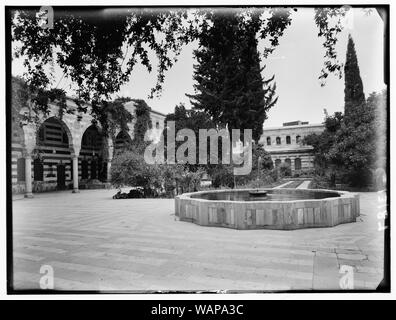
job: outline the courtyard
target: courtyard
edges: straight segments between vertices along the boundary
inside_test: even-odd
[[[353,267],[353,289],[374,290],[383,278],[383,231],[378,231],[377,207],[378,203],[378,193],[360,193],[360,215],[355,223],[348,223],[329,228],[315,228],[290,231],[272,230],[239,230],[201,226],[177,220],[174,214],[174,199],[135,199],[113,200],[114,190],[85,190],[73,195],[70,191],[39,193],[31,200],[16,196],[13,201],[13,286],[15,290],[40,289],[40,266],[50,265],[54,273],[54,290],[136,291],[198,291],[225,290],[229,291],[316,290],[340,290],[340,267],[344,265]]]

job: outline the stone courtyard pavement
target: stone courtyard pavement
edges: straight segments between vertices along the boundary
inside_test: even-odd
[[[238,230],[200,226],[174,219],[174,199],[135,199],[115,200],[111,198],[116,190],[86,190],[76,194],[61,192],[35,194],[34,199],[18,199],[13,201],[13,272],[15,289],[40,289],[40,267],[47,264],[53,268],[55,290],[70,290],[242,290],[340,290],[340,265],[353,266],[354,289],[375,289],[383,277],[383,231],[377,231],[377,193],[361,193],[361,215],[356,223],[345,224],[330,228],[320,228],[288,231],[272,230]]]

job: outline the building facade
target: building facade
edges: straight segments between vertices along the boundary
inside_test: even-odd
[[[127,144],[133,140],[133,136],[135,119],[128,125],[129,131],[117,129],[113,137],[104,136],[100,124],[94,124],[89,108],[86,113],[77,112],[77,106],[72,99],[67,99],[68,109],[74,110],[73,114],[66,113],[60,116],[59,109],[56,105],[50,105],[50,112],[47,116],[39,115],[38,121],[30,122],[21,126],[13,124],[12,133],[12,154],[11,158],[12,186],[13,193],[24,193],[26,197],[33,197],[32,193],[53,190],[73,189],[76,193],[80,188],[99,187],[105,187],[110,178],[111,161],[116,153],[124,148]],[[165,115],[151,109],[150,114],[154,131],[161,132],[164,128]],[[125,107],[133,116],[135,113],[135,101],[125,103]],[[29,110],[26,106],[19,111],[21,115],[29,114]]]
[[[264,128],[260,142],[264,147],[265,150],[270,153],[273,162],[275,167],[279,167],[283,162],[289,165],[293,173],[307,170],[313,168],[313,162],[314,158],[312,152],[313,147],[308,145],[303,144],[303,138],[312,133],[320,134],[324,129],[324,124],[309,124],[308,122],[296,121],[284,123],[281,127]]]

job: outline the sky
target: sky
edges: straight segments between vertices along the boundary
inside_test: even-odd
[[[311,123],[321,123],[324,118],[324,108],[331,114],[337,111],[343,111],[344,91],[344,80],[332,75],[328,76],[325,87],[321,87],[318,77],[324,61],[324,49],[322,45],[323,40],[317,36],[318,30],[314,22],[314,10],[309,8],[299,8],[297,12],[293,12],[291,24],[280,39],[279,45],[271,55],[261,63],[267,65],[263,73],[264,78],[268,78],[274,75],[277,86],[278,103],[268,112],[268,118],[264,124],[264,128],[281,126],[283,122],[299,120]],[[155,110],[166,114],[174,111],[174,107],[180,103],[184,103],[187,108],[191,107],[190,100],[184,95],[194,93],[193,66],[196,62],[193,56],[193,51],[197,46],[197,42],[185,46],[176,63],[166,74],[163,91],[160,97],[148,98],[151,89],[156,83],[155,67],[150,74],[142,65],[137,65],[132,73],[130,81],[121,88],[117,95],[143,99]],[[364,89],[366,96],[375,91],[379,91],[386,87],[383,82],[383,23],[375,9],[369,16],[362,9],[354,8],[345,29],[339,36],[337,47],[338,58],[341,62],[345,62],[348,33],[352,35],[354,40]],[[71,82],[65,78],[61,79],[62,73],[59,68],[55,68],[55,81],[71,95],[68,89]],[[24,71],[21,59],[14,59],[12,66],[12,75],[21,75]],[[263,47],[263,43],[259,43],[259,49]],[[150,57],[155,59],[154,54]]]

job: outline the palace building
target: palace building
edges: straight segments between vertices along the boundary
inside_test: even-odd
[[[116,130],[114,137],[104,137],[100,124],[93,124],[93,118],[90,114],[89,105],[86,113],[77,112],[77,106],[72,99],[67,99],[68,109],[74,110],[74,114],[64,113],[60,118],[59,109],[56,105],[50,105],[50,111],[48,115],[39,117],[38,121],[30,122],[22,126],[17,125],[13,118],[12,139],[12,154],[11,158],[12,170],[12,193],[24,193],[26,197],[32,197],[32,193],[53,190],[73,189],[73,193],[83,188],[103,188],[109,185],[111,161],[117,150],[121,150],[127,143],[132,141],[133,137],[135,119],[128,125],[129,131]],[[154,131],[163,132],[165,115],[152,109],[150,114]],[[134,117],[135,113],[135,101],[125,102],[125,107]],[[25,107],[20,110],[19,114],[23,115],[29,113],[29,109]]]
[[[319,134],[324,131],[324,124],[309,124],[308,122],[296,121],[284,123],[281,127],[264,128],[260,142],[264,147],[265,150],[270,153],[273,162],[276,167],[280,167],[281,163],[285,163],[289,165],[293,173],[306,170],[313,168],[313,162],[314,158],[312,152],[313,147],[308,145],[303,144],[304,137],[312,133],[316,133]]]

